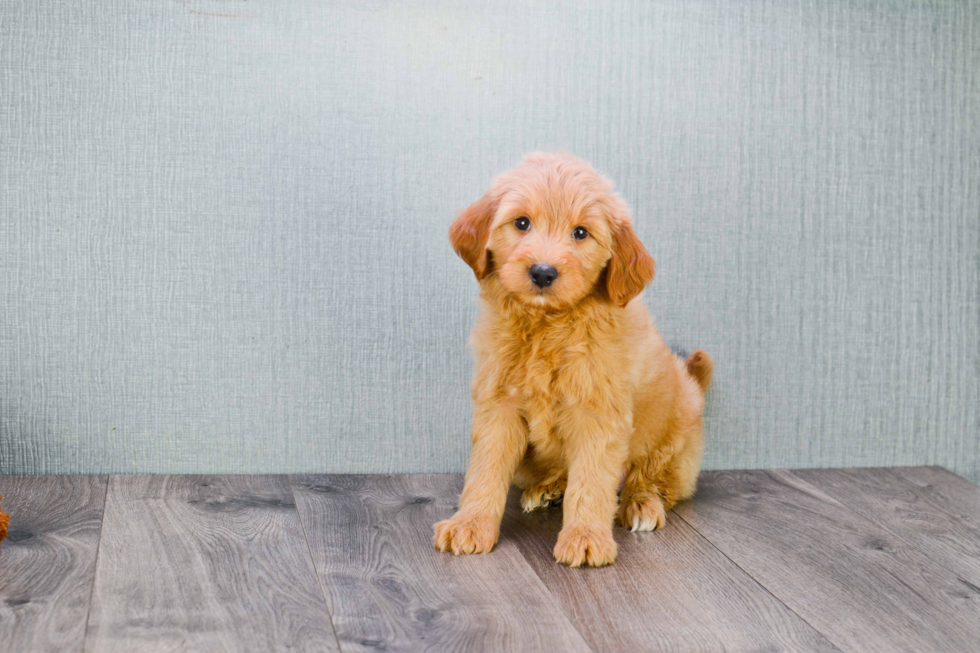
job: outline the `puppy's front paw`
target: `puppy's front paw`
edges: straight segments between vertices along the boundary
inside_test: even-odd
[[[620,505],[618,515],[618,520],[625,527],[634,532],[639,531],[643,532],[656,530],[664,527],[666,523],[666,512],[661,498],[655,494],[646,493],[635,495]]]
[[[610,527],[567,526],[560,531],[554,551],[555,558],[558,562],[574,567],[579,567],[584,564],[594,567],[599,567],[613,563],[617,553],[617,546],[614,541]]]
[[[531,512],[538,509],[551,507],[560,505],[568,482],[564,479],[560,479],[551,483],[535,485],[528,488],[523,492],[521,499],[521,505],[524,512]]]
[[[482,515],[466,516],[458,513],[451,518],[437,523],[434,527],[435,533],[433,541],[435,548],[443,552],[451,552],[455,555],[481,553],[489,552],[495,544],[499,535],[499,523],[493,519]]]

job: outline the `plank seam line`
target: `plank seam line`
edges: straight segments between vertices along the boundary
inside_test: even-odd
[[[712,541],[702,533],[690,522],[677,513],[672,510],[670,512],[679,518],[689,526],[712,547],[728,560],[738,569],[761,588],[775,600],[786,608],[790,613],[795,615],[804,623],[823,638],[835,650],[843,652],[824,632],[817,628],[794,610],[775,594],[759,580],[742,567],[730,557]]]
[[[512,541],[511,546],[520,556],[520,560],[530,571],[537,580],[540,587],[551,600],[560,613],[565,619],[566,623],[579,635],[581,640],[590,651],[597,653],[597,649],[592,644],[585,634],[576,624],[572,617],[565,609],[562,604],[530,562],[523,550]],[[505,516],[501,521],[499,528],[498,543],[494,546],[499,548],[499,539],[503,532],[503,520],[506,516],[506,509]],[[463,481],[465,477],[463,474],[453,473],[448,475],[457,477],[456,481]],[[510,492],[510,486],[508,489],[508,499]]]
[[[565,619],[567,624],[577,633],[588,650],[597,653],[597,649],[576,624],[571,615],[567,612],[558,599],[530,563],[520,548],[515,546],[521,557],[522,562],[527,566],[538,580],[540,585],[551,599],[558,610]]]
[[[918,547],[914,546],[888,528],[880,524],[875,520],[857,511],[853,508],[829,494],[820,487],[800,476],[790,469],[769,469],[760,471],[778,484],[803,493],[802,489],[788,485],[780,479],[772,474],[772,472],[784,472],[793,477],[799,482],[820,493],[834,502],[834,507],[842,509],[861,521],[872,527],[890,534],[910,548],[919,552]],[[809,494],[813,498],[821,500],[817,495]],[[828,468],[836,471],[840,468]]]
[[[305,524],[297,501],[292,483],[292,476],[287,474],[286,479],[302,529],[313,569],[324,600],[324,605],[337,645],[338,652],[343,650],[334,622],[333,617],[317,565],[316,560],[313,554]]]
[[[517,544],[511,541],[511,545],[516,552],[521,555],[521,561],[531,572],[538,581],[538,584],[545,592],[565,619],[565,621],[578,635],[582,639],[582,643],[593,653],[597,653],[596,649],[585,635],[562,605],[555,594],[537,571]],[[463,480],[463,474],[452,474],[460,478],[457,480]],[[501,534],[503,534],[503,519],[501,519]],[[510,494],[510,488],[508,488],[508,497]],[[499,546],[499,542],[494,546]]]
[[[925,488],[904,477],[894,470],[909,469],[908,467],[883,467],[881,468],[870,468],[884,470],[886,474],[898,480],[901,484],[909,487],[918,492],[927,490]],[[943,500],[934,493],[927,493],[928,502],[945,515],[955,520],[961,519],[948,506],[948,502]],[[963,481],[972,485],[976,485],[967,479],[939,465],[932,466],[923,466],[923,468],[937,468],[943,472],[952,476],[956,479]],[[916,467],[911,467],[911,469],[916,469]]]
[[[861,513],[825,491],[818,485],[800,476],[795,472],[804,470],[778,470],[762,470],[762,472],[778,483],[785,485],[778,477],[773,476],[772,471],[783,471],[794,477],[798,481],[818,491],[834,501],[840,507],[871,526],[887,533],[915,552],[925,554],[918,546],[910,542],[906,538],[885,525],[881,524],[878,520]],[[869,469],[881,469],[913,489],[922,490],[912,483],[891,472],[892,467],[866,468]],[[954,519],[959,519],[945,508],[937,510]],[[937,566],[941,567],[954,574],[944,563],[936,562]],[[846,471],[847,468],[827,468],[833,471]]]
[[[902,533],[883,523],[871,516],[860,514],[848,507],[852,512],[893,537],[911,550],[927,556],[929,560],[950,574],[952,579],[962,581],[961,575],[949,566],[947,561],[938,559],[931,556]],[[953,514],[943,501],[935,500],[932,495],[926,494],[926,501],[931,509],[955,521],[960,518]],[[885,467],[869,469],[880,469],[903,485],[918,493],[924,489],[892,472],[893,468]],[[801,481],[813,485],[808,480],[800,478]],[[913,590],[918,595],[917,591]]]
[[[912,552],[927,556],[928,560],[936,565],[937,571],[945,571],[951,575],[951,579],[962,580],[959,574],[948,567],[946,563],[938,561],[911,542],[904,536],[881,523],[875,518],[863,514],[824,491],[820,486],[800,476],[793,470],[775,470],[769,469],[762,472],[778,483],[785,485],[772,473],[776,471],[784,471],[801,483],[808,486],[832,499],[844,509],[871,527],[887,534],[895,539],[897,543],[905,547]],[[911,587],[901,578],[897,576],[892,572],[882,569],[896,580],[928,604],[932,605],[931,601],[922,596],[919,591]],[[892,467],[869,468],[870,469],[884,469],[885,473],[898,479],[914,489],[919,489],[912,483],[891,472]],[[839,468],[829,468],[835,471],[844,471]],[[945,514],[950,515],[946,510],[940,510]],[[944,470],[954,475],[958,476],[948,470]]]
[[[103,504],[103,510],[99,525],[99,538],[96,551],[95,562],[93,568],[92,585],[90,593],[90,598],[87,607],[85,623],[85,631],[83,637],[83,651],[87,650],[87,639],[89,632],[91,612],[91,608],[94,600],[94,591],[97,578],[99,558],[101,547],[101,541],[104,535],[104,520],[107,508],[109,490],[111,483],[112,475],[106,475],[104,499]]]

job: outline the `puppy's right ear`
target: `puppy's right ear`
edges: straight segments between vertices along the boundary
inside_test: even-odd
[[[473,270],[478,281],[482,281],[490,271],[490,254],[487,248],[490,227],[500,201],[500,193],[492,188],[483,197],[461,212],[451,226],[449,234],[451,244],[456,252]]]

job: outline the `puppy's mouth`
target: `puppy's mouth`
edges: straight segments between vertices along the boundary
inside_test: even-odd
[[[523,296],[523,301],[532,306],[542,308],[557,308],[563,304],[561,295],[554,286],[539,288],[532,285]]]

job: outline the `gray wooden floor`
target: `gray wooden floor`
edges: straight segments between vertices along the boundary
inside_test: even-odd
[[[704,473],[697,498],[676,507],[662,532],[635,534],[616,528],[619,556],[612,568],[572,570],[554,563],[551,553],[561,522],[560,509],[524,515],[513,491],[498,546],[488,555],[455,558],[431,548],[431,523],[451,515],[463,480],[458,476],[198,476],[0,477],[3,506],[12,516],[10,538],[0,547],[0,650],[7,651],[482,651],[778,651],[980,651],[980,488],[939,467],[916,468]]]

